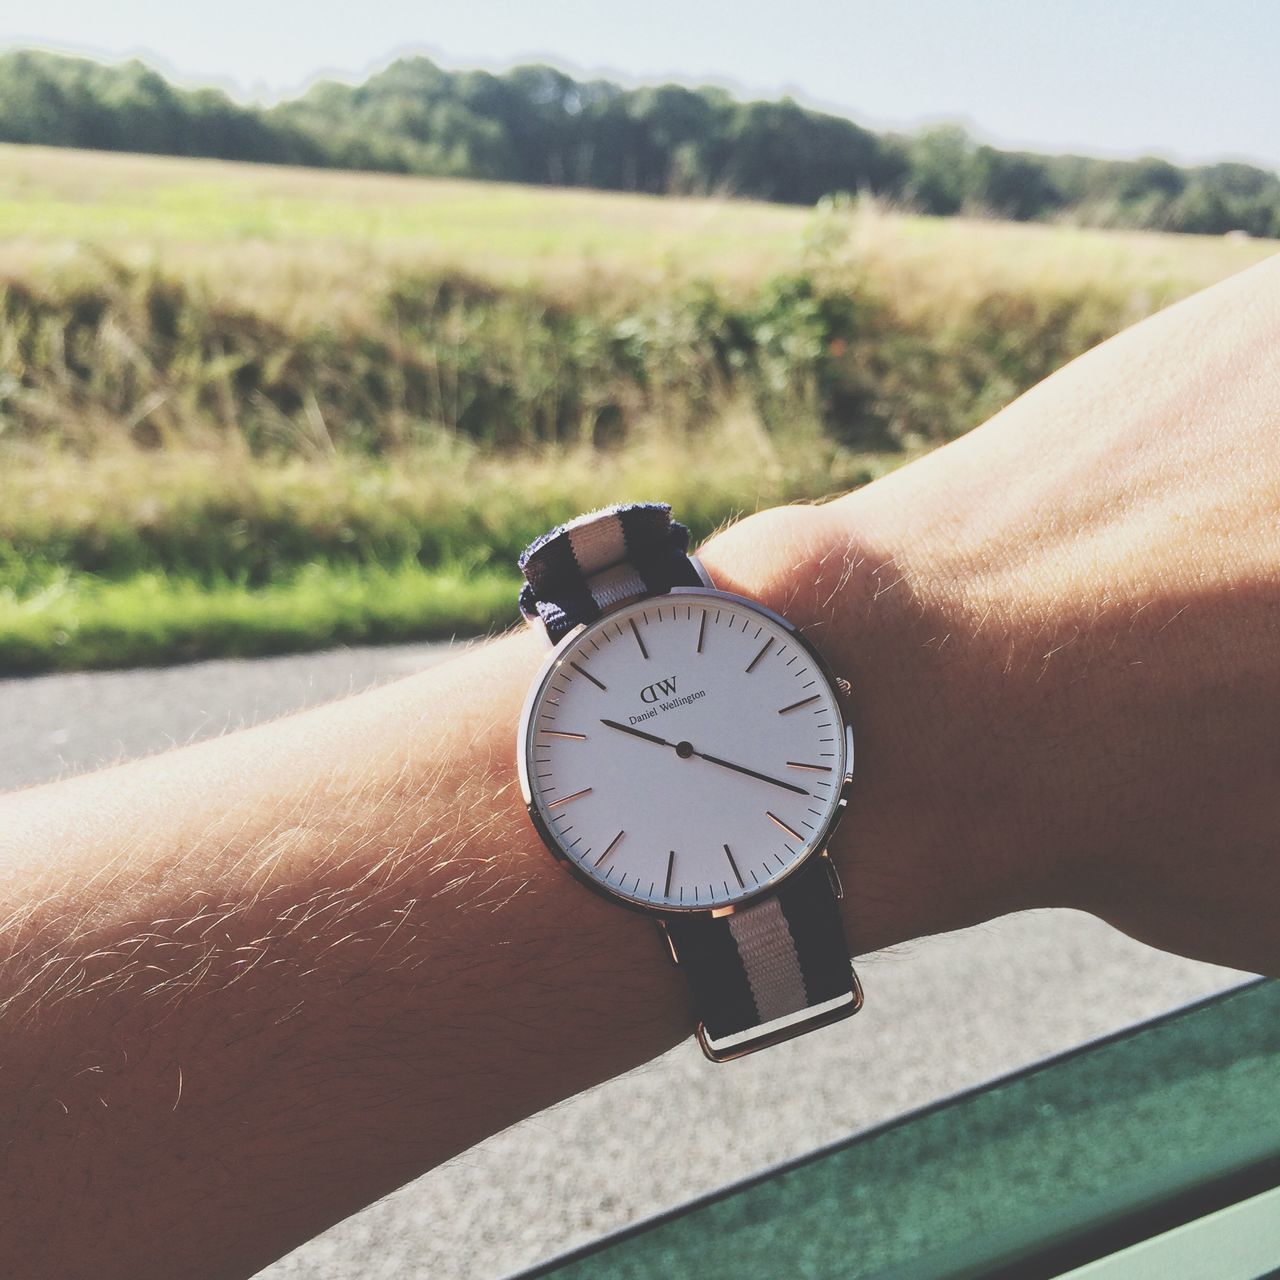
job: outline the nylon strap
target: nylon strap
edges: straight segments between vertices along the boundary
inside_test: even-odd
[[[708,1036],[715,1042],[755,1029],[842,997],[855,998],[854,978],[837,899],[822,859],[813,856],[773,894],[728,916],[684,915],[668,917],[667,924],[682,967],[687,973]]]
[[[673,520],[668,504],[624,504],[583,515],[547,533],[529,545],[518,562],[526,580],[519,597],[520,610],[528,622],[541,621],[553,643],[578,624],[594,621],[611,608],[643,596],[663,594],[678,586],[702,586],[698,571],[688,556],[689,529]]]

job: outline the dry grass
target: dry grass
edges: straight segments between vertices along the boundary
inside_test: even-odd
[[[360,315],[360,307],[398,278],[460,271],[504,286],[533,284],[558,293],[637,291],[693,274],[752,283],[791,262],[802,246],[808,211],[760,203],[659,198],[502,184],[0,145],[0,272],[50,271],[88,243],[136,266],[157,267],[207,289],[218,302],[255,309],[285,323],[307,316]]]
[[[86,458],[68,454],[27,455],[17,464],[0,469],[0,542],[29,562],[41,560],[119,578],[148,568],[256,582],[313,560],[365,564],[413,559],[426,566],[462,562],[510,568],[519,550],[546,524],[613,501],[665,497],[703,537],[722,522],[766,506],[840,493],[902,463],[906,455],[856,454],[817,439],[779,444],[746,407],[727,413],[692,439],[664,433],[656,424],[647,438],[610,452],[582,446],[539,450],[512,460],[450,441],[392,458],[335,455],[287,459],[268,465],[238,449],[159,451],[114,450]]]
[[[655,435],[612,454],[581,448],[542,451],[513,463],[466,449],[421,450],[392,460],[337,456],[266,465],[238,450],[203,453],[114,451],[88,459],[57,455],[0,470],[0,672],[129,665],[473,633],[515,621],[517,552],[549,524],[612,501],[656,498],[670,500],[701,537],[723,522],[761,507],[847,490],[902,462],[900,457],[859,457],[818,443],[782,452],[749,413],[731,414],[690,443]]]
[[[0,145],[0,275],[37,277],[58,272],[88,246],[134,266],[157,269],[203,289],[217,303],[256,311],[288,326],[318,318],[363,318],[371,301],[404,277],[459,272],[503,286],[533,286],[568,299],[622,292],[636,297],[693,277],[713,279],[730,290],[754,288],[774,273],[802,268],[825,243],[839,260],[857,265],[884,294],[907,305],[948,305],[997,288],[1016,292],[1127,286],[1158,302],[1196,290],[1271,254],[1271,242],[917,217],[862,204],[850,212],[833,212],[817,230],[810,210],[747,201],[636,196],[578,190]]]

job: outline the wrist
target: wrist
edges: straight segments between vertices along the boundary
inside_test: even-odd
[[[850,805],[830,847],[845,884],[844,912],[855,952],[875,950],[907,939],[969,926],[1014,910],[1065,902],[1061,887],[1069,855],[1039,818],[1040,782],[1019,772],[1018,719],[1005,719],[997,693],[1000,657],[971,616],[974,581],[971,569],[922,552],[854,496],[826,506],[781,508],[748,518],[711,540],[698,554],[718,586],[758,599],[799,626],[850,686],[845,707],[855,736],[856,762]]]

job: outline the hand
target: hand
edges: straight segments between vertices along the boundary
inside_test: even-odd
[[[671,747],[675,745],[656,735],[630,727],[609,719],[601,719],[601,723],[608,727],[654,743],[658,745]]]
[[[697,757],[712,763],[801,795],[810,795],[808,790],[792,783],[769,776],[747,767],[698,751],[688,742],[671,743],[660,737],[608,719],[602,719],[601,723],[616,730],[644,739],[659,745],[672,747],[681,758]]]
[[[731,762],[709,754],[695,751],[691,753],[709,762],[771,784],[797,794],[804,795],[811,794],[808,790],[795,784],[766,775],[742,765]]]

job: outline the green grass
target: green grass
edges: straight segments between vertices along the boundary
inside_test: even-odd
[[[510,569],[523,546],[546,526],[610,501],[667,496],[700,539],[724,521],[758,508],[842,492],[901,462],[899,455],[858,455],[814,441],[780,449],[747,415],[722,418],[694,441],[658,440],[610,453],[580,447],[503,460],[475,452],[414,453],[394,460],[352,457],[265,463],[251,457],[204,453],[120,453],[88,459],[46,456],[39,465],[0,469],[0,579],[21,591],[40,591],[51,573],[65,569],[117,580],[160,570],[196,580],[264,585],[315,561],[357,567],[417,561],[428,567],[451,564]]]
[[[668,498],[700,537],[744,511],[838,493],[972,427],[1062,364],[1137,319],[1272,252],[1270,243],[910,217],[865,204],[809,210],[712,199],[672,199],[0,145],[0,670],[23,671],[165,661],[482,630],[514,617],[512,561],[529,537],[581,510],[635,498]]]
[[[27,672],[120,666],[302,650],[340,643],[374,643],[479,633],[517,621],[515,559],[524,545],[551,523],[614,500],[667,497],[701,539],[719,524],[760,507],[836,493],[873,477],[902,459],[851,454],[812,442],[785,457],[747,416],[728,417],[682,450],[672,441],[654,441],[610,454],[583,448],[526,456],[518,463],[464,450],[422,452],[393,460],[354,457],[264,462],[242,454],[127,452],[85,459],[47,455],[40,464],[0,469],[0,671]]]
[[[259,587],[144,571],[117,582],[87,573],[53,574],[40,590],[20,595],[0,588],[0,671],[18,673],[119,667],[220,657],[248,657],[354,643],[384,643],[477,634],[512,623],[517,580],[513,572],[442,566],[426,568],[413,561],[397,565],[350,566],[314,563]]]

